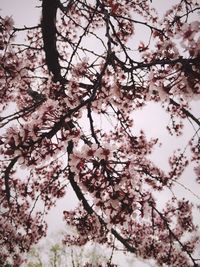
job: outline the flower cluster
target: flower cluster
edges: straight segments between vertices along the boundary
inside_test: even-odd
[[[135,110],[139,111],[150,102],[159,104],[170,114],[171,124],[166,123],[169,133],[178,137],[184,134],[184,122],[187,118],[199,127],[199,119],[192,114],[191,99],[199,100],[199,22],[192,20],[192,16],[199,8],[196,0],[179,1],[161,20],[150,1],[107,0],[103,1],[61,1],[58,8],[54,0],[43,0],[42,9],[42,19],[38,26],[20,29],[14,28],[12,18],[0,18],[0,104],[3,112],[0,118],[0,125],[2,132],[0,139],[0,165],[1,169],[0,190],[0,229],[1,245],[0,262],[10,257],[16,267],[20,266],[22,259],[18,256],[29,250],[31,246],[46,234],[45,216],[58,199],[65,196],[67,184],[71,185],[80,202],[79,207],[72,211],[64,211],[64,221],[74,229],[73,235],[66,235],[64,242],[68,244],[84,245],[90,240],[113,247],[113,235],[124,249],[146,259],[153,259],[159,266],[197,266],[195,255],[199,240],[197,227],[194,222],[193,213],[195,206],[187,199],[180,199],[174,192],[175,184],[180,183],[187,167],[193,164],[199,183],[199,143],[196,131],[190,143],[191,155],[182,149],[169,156],[169,164],[167,172],[153,162],[152,156],[159,142],[157,137],[149,139],[142,129],[137,135],[133,117]],[[25,44],[13,44],[13,36],[22,31],[27,32],[27,39]],[[173,192],[169,201],[159,199],[168,192]],[[144,30],[146,37],[137,38],[138,29]],[[187,189],[187,183],[183,187]]]

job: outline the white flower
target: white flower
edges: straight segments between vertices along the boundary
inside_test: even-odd
[[[80,158],[79,156],[78,158],[78,154],[77,156],[75,152],[74,154],[70,155],[70,159],[69,163],[71,170],[71,171],[76,172],[77,170],[77,166],[79,163],[81,159]]]
[[[111,199],[110,202],[113,208],[116,209],[119,205],[119,204],[118,200],[115,200]]]
[[[15,149],[14,155],[15,157],[20,156],[21,156],[22,153],[21,152],[18,148],[16,151]]]
[[[4,20],[4,24],[5,28],[7,31],[11,31],[12,30],[14,25],[14,21],[12,17],[10,16],[6,16]]]
[[[143,206],[143,214],[144,218],[147,218],[149,215],[151,211],[151,208],[147,202],[145,202]]]

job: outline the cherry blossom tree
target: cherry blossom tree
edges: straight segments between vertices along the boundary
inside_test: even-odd
[[[198,0],[178,0],[161,19],[154,7],[154,0],[67,0],[43,0],[39,3],[41,12],[41,19],[36,26],[19,28],[15,27],[12,17],[0,17],[1,34],[0,41],[0,99],[1,111],[0,164],[1,168],[0,191],[1,210],[0,225],[0,260],[2,264],[11,257],[13,266],[20,266],[23,261],[23,255],[46,234],[47,226],[45,216],[59,198],[66,197],[66,187],[71,186],[79,201],[78,207],[71,211],[63,211],[65,223],[76,229],[75,234],[65,236],[63,242],[68,245],[84,246],[89,240],[106,245],[116,250],[120,248],[144,259],[154,259],[157,266],[199,266],[200,257],[196,253],[199,243],[199,230],[194,221],[194,212],[198,207],[188,199],[179,199],[174,192],[175,185],[180,182],[185,169],[192,166],[196,175],[196,187],[200,182],[199,152],[200,146],[198,135],[200,122],[191,109],[191,102],[200,98],[200,41],[199,36],[200,22],[194,19],[200,9]],[[170,171],[163,170],[151,160],[151,155],[159,143],[158,137],[149,140],[143,131],[136,135],[133,130],[134,126],[133,113],[149,103],[160,103],[171,119],[171,123],[165,122],[170,135],[180,136],[184,134],[184,122],[189,120],[195,128],[186,149],[181,148],[169,156]],[[159,200],[154,196],[167,190],[171,192],[171,196],[162,209],[158,207]],[[19,43],[16,37],[22,33],[26,33],[26,41]],[[111,128],[106,128],[102,122],[108,118],[111,122]],[[188,184],[183,185],[186,189],[192,178],[188,177]]]

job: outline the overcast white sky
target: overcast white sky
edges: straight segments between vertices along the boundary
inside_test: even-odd
[[[166,121],[169,121],[169,117],[158,105],[150,104],[145,107],[143,111],[137,111],[133,114],[135,121],[134,132],[139,132],[140,129],[144,129],[148,137],[159,137],[161,142],[163,141],[163,145],[155,151],[154,160],[158,165],[167,169],[167,157],[177,146],[184,148],[194,132],[194,130],[189,122],[187,122],[185,127],[184,136],[180,138],[170,137],[165,127],[166,125]],[[17,27],[37,25],[40,19],[40,9],[35,7],[36,5],[40,5],[41,2],[33,0],[19,0],[15,1],[11,0],[0,0],[0,15],[12,15],[15,21]],[[49,227],[49,236],[56,232],[64,227],[62,220],[62,213],[63,209],[71,209],[76,206],[77,202],[74,194],[70,188],[64,199],[59,200],[56,207],[50,213],[48,217]],[[195,186],[194,179],[189,178],[194,177],[193,171],[190,167],[185,173],[183,178],[183,182],[189,179],[190,181],[189,186],[194,193],[200,195],[199,188]],[[153,2],[160,11],[162,13],[172,4],[177,1],[172,0],[153,0]],[[192,200],[193,197],[189,191],[184,190],[179,186],[177,186],[176,193],[179,195],[184,195]],[[193,103],[193,112],[198,118],[200,111],[198,103]],[[161,205],[169,196],[167,193],[162,195],[162,199],[159,199]],[[139,267],[146,266],[148,265],[141,265],[141,261],[137,263],[134,263],[134,267]],[[105,127],[109,127],[108,123]],[[198,199],[194,199],[195,203]]]

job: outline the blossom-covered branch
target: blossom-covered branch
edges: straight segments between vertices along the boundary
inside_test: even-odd
[[[76,209],[64,212],[64,221],[76,230],[70,235],[65,235],[64,242],[69,245],[85,245],[88,241],[92,241],[129,252],[143,259],[153,259],[156,266],[198,266],[199,260],[196,255],[200,237],[193,215],[197,208],[191,199],[177,197],[175,185],[185,183],[183,188],[191,192],[189,188],[192,177],[185,177],[187,168],[194,171],[197,177],[195,182],[198,187],[200,179],[199,156],[199,118],[193,110],[193,99],[198,103],[200,94],[200,49],[198,36],[200,23],[194,18],[200,7],[197,0],[179,1],[167,11],[162,18],[157,12],[153,1],[100,0],[52,1],[43,0],[41,7],[41,19],[36,26],[19,28],[15,27],[12,17],[0,17],[1,34],[0,39],[0,104],[2,112],[0,119],[1,134],[0,139],[0,166],[1,170],[0,189],[1,210],[0,215],[1,240],[0,262],[10,261],[16,267],[22,264],[24,253],[46,233],[47,227],[45,218],[50,209],[54,206],[59,198],[68,197],[66,193],[68,185],[74,190],[79,204]],[[187,119],[194,122],[194,131],[184,149],[179,149],[166,156],[166,169],[154,163],[153,157],[160,144],[159,136],[148,138],[144,129],[137,133],[134,118],[135,113],[142,109],[150,103],[164,109],[170,120],[166,122],[166,128],[170,135],[177,137],[184,136],[184,126]],[[26,41],[19,43],[15,37],[23,31],[27,33]],[[159,200],[165,194],[170,192],[170,198],[161,204]],[[146,121],[152,116],[147,114]]]

